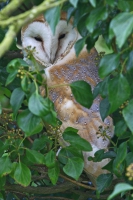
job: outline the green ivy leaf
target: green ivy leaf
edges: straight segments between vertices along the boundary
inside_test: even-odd
[[[21,88],[16,88],[12,93],[10,100],[10,104],[11,104],[14,114],[16,115],[19,109],[20,108],[25,96],[25,94]]]
[[[0,195],[0,200],[4,200],[3,194],[1,192]],[[0,188],[4,190],[2,187]],[[7,198],[7,200],[8,200],[8,199]]]
[[[116,185],[114,189],[114,190],[110,196],[109,194],[109,198],[108,196],[107,200],[111,200],[112,199],[117,195],[121,193],[126,191],[133,190],[133,187],[130,185],[126,183],[120,183]]]
[[[70,144],[75,145],[76,145],[76,148],[80,149],[78,150],[87,151],[92,151],[92,148],[89,142],[86,140],[80,137],[77,133],[73,131],[74,132],[66,130],[65,130],[63,134],[63,139],[70,143]]]
[[[82,159],[83,161],[83,156],[82,151],[78,149],[74,144],[74,146],[70,145],[71,146],[68,146],[64,148],[61,149],[58,155],[58,159],[61,163],[66,164],[68,160],[68,158],[77,157]]]
[[[71,89],[74,96],[77,102],[83,106],[87,108],[90,108],[93,102],[93,95],[91,90],[91,86],[86,82],[82,80],[81,81],[77,81],[70,84]]]
[[[77,27],[77,26],[82,18],[82,16],[83,16],[87,13],[88,13],[90,9],[87,9],[89,8],[85,5],[87,4],[83,4],[79,2],[78,7],[79,8],[74,10],[76,11],[72,14],[74,15],[73,20],[73,27]],[[83,28],[86,29],[86,27]],[[85,22],[84,25],[85,27]],[[88,33],[88,30],[87,31]]]
[[[87,37],[86,42],[87,47],[86,48],[89,53],[90,51],[95,45],[96,39],[92,39],[91,37]]]
[[[30,184],[31,180],[31,173],[28,167],[22,163],[20,162],[18,163],[16,163],[14,174],[13,179],[14,177],[15,181],[24,187],[28,186]]]
[[[109,173],[107,174],[102,174],[99,176],[98,177],[96,181],[97,190],[101,193],[108,187],[111,185],[113,178],[113,174]]]
[[[8,156],[3,156],[5,157],[1,157],[0,160],[0,176],[4,176],[10,173],[12,169],[11,166],[12,164]]]
[[[57,113],[54,111],[52,111],[47,114],[47,115],[42,118],[43,120],[54,127],[58,126],[57,125]]]
[[[99,162],[103,160],[104,159],[108,158],[112,158],[116,157],[116,153],[113,151],[109,151],[104,153],[105,150],[103,149],[98,150],[96,153],[95,151],[94,157],[90,157],[88,158],[89,162],[91,160],[93,160],[93,162]]]
[[[74,46],[76,54],[77,58],[83,48],[84,47],[86,38],[82,38],[80,39],[76,42]]]
[[[56,162],[54,167],[52,168],[48,168],[48,175],[53,185],[55,185],[57,181],[59,176],[60,170],[58,162]]]
[[[130,72],[128,73],[133,72],[133,51],[131,51],[128,57],[128,60],[126,65],[127,71]]]
[[[89,1],[93,7],[96,7],[96,0],[89,0]]]
[[[6,176],[2,176],[4,177],[0,177],[0,185],[1,191],[3,189],[4,191],[4,187],[6,183]],[[1,199],[0,198],[0,200],[1,200]]]
[[[104,78],[105,79],[98,84],[100,85],[99,88],[100,86],[99,92],[102,98],[106,98],[108,95],[108,85],[110,78],[110,76],[108,76]]]
[[[128,2],[126,1],[128,0],[121,0],[123,1],[119,0],[118,3],[118,9],[122,11],[126,11],[126,12],[130,11],[130,6]]]
[[[133,124],[132,120],[133,114],[133,99],[129,102],[128,106],[125,107],[122,111],[122,112],[124,119],[125,120],[127,125],[133,134]]]
[[[133,146],[132,148],[132,152],[129,152],[126,157],[126,167],[128,167],[132,162],[133,164],[133,152],[132,154],[133,150]]]
[[[79,0],[69,0],[71,4],[75,7],[77,7],[78,1]]]
[[[100,103],[100,107],[99,105],[100,110],[100,114],[103,121],[104,121],[104,120],[109,114],[110,104],[108,98],[103,99]]]
[[[131,13],[125,12],[123,12],[117,15],[117,16],[113,18],[110,24],[110,27],[109,36],[111,40],[115,35],[116,37],[116,43],[117,43],[119,48],[121,48],[124,44],[129,35],[132,33],[133,27],[133,15]]]
[[[21,66],[26,67],[30,66],[23,60],[23,59],[17,58],[18,59],[14,59],[8,63],[7,67],[7,71],[8,73],[12,73],[16,71],[17,70],[18,72],[18,70]]]
[[[113,160],[110,161],[110,162],[103,167],[101,168],[104,169],[105,169],[112,173],[113,173]]]
[[[117,122],[115,126],[115,135],[118,137],[122,136],[126,131],[127,130],[127,126],[124,120],[121,120]]]
[[[45,157],[45,163],[48,168],[54,167],[55,166],[56,156],[55,152],[52,150],[48,152]]]
[[[47,115],[42,117],[43,120],[49,124],[50,124],[55,127],[56,125],[57,127],[57,114],[54,109],[54,104],[49,98],[45,98],[45,101],[47,104],[49,112]]]
[[[133,135],[131,135],[131,137],[129,139],[128,144],[131,152],[133,153]]]
[[[24,131],[26,136],[28,136],[38,133],[42,130],[43,126],[41,122],[42,122],[41,118],[32,114],[29,110],[26,110],[22,112],[18,115],[17,120],[17,122],[20,128]]]
[[[51,140],[49,140],[47,136],[43,135],[42,136],[34,140],[32,147],[32,149],[37,150],[35,151],[42,150],[46,145],[46,144],[51,142]]]
[[[40,84],[38,85],[43,85],[44,79],[41,73],[38,73],[36,76],[36,81]],[[44,71],[43,72],[44,74]]]
[[[26,156],[29,161],[34,164],[45,164],[45,159],[44,155],[34,150],[26,149]]]
[[[113,53],[113,49],[112,49],[111,45],[107,44],[107,40],[106,42],[102,35],[100,35],[97,40],[95,44],[95,47],[98,53],[103,52],[106,54],[110,54]]]
[[[125,160],[127,153],[127,142],[123,142],[123,144],[122,142],[117,150],[117,155],[115,159],[114,160],[113,165],[113,169],[117,168],[115,169],[119,170],[121,163]]]
[[[99,82],[95,87],[93,91],[93,98],[95,99],[100,93],[101,82]]]
[[[88,31],[86,27],[86,20],[85,22],[87,14],[84,14],[82,18],[80,15],[80,20],[78,22],[77,27],[78,31],[82,37],[86,37],[87,33],[88,33]],[[77,57],[82,49],[82,43],[83,41],[83,44],[85,44],[83,40],[82,42],[81,40],[81,45],[78,39],[76,46],[74,46],[76,52],[77,49],[76,55]]]
[[[47,99],[47,98],[44,99],[43,97],[36,92],[34,92],[29,99],[28,106],[30,111],[34,114],[38,116],[43,117],[47,115],[47,113],[48,115],[50,111],[49,110]]]
[[[68,162],[67,163],[63,168],[63,170],[65,173],[66,174],[71,177],[75,179],[75,180],[79,180],[78,179],[82,172],[84,167],[84,162],[81,158],[75,157],[73,158],[68,158]]]
[[[120,107],[122,103],[123,103],[129,98],[130,94],[130,87],[128,82],[126,78],[126,77],[123,76],[123,74],[121,74],[117,76],[116,77],[109,81],[108,87],[109,95],[110,108],[109,113],[112,113],[113,112]]]
[[[106,0],[107,4],[111,6],[112,7],[113,7],[117,6],[117,2],[113,0]]]
[[[7,142],[2,142],[2,140],[0,140],[0,157],[1,157],[5,150],[9,148],[9,144],[5,143]]]
[[[120,62],[120,58],[119,54],[113,54],[115,53],[106,55],[101,59],[99,67],[99,74],[100,78],[104,78],[105,77],[113,71],[118,68]]]
[[[47,10],[44,14],[46,20],[49,24],[54,35],[56,27],[56,26],[58,23],[60,19],[60,7],[58,6],[51,8]],[[50,17],[53,16],[55,17]]]
[[[25,74],[23,78],[21,81],[21,86],[23,91],[25,92],[29,92],[30,91],[29,86],[30,79],[29,81],[29,79]]]
[[[96,8],[92,10],[86,21],[86,26],[90,33],[91,33],[93,32],[96,25],[99,20],[103,20],[107,19],[108,15],[108,13],[106,9],[107,8],[102,6],[97,8]]]
[[[103,158],[104,153],[104,149],[102,149],[98,150],[96,153],[95,151],[94,157],[90,156],[88,158],[89,161],[98,162],[102,160]]]
[[[19,71],[15,70],[13,72],[9,74],[6,80],[6,84],[5,85],[7,86],[9,84],[15,79],[18,72]]]

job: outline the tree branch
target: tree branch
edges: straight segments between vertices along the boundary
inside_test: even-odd
[[[17,51],[7,51],[5,55],[5,57],[8,57],[9,59],[22,58],[23,58],[23,55],[21,51],[19,50]]]
[[[3,20],[8,18],[13,12],[14,11],[18,8],[20,7],[20,5],[26,0],[18,0],[20,1],[16,0],[12,0],[8,5],[4,7],[0,13],[0,20],[2,20],[3,18]]]
[[[69,178],[61,174],[59,175],[66,180],[67,180],[76,185],[87,189],[96,191],[96,188],[94,187],[89,186],[76,181]]]
[[[19,185],[7,185],[5,186],[5,190],[11,192],[22,192],[32,194],[52,194],[50,193],[54,194],[53,193],[63,192],[71,189],[74,188],[75,185],[74,184],[69,182],[65,182],[65,183],[55,186],[51,187],[32,187],[34,186],[23,187]]]
[[[16,26],[10,25],[9,28],[8,32],[6,33],[5,37],[1,43],[0,46],[0,59],[4,54],[10,47],[16,35],[17,30],[16,32],[15,27]]]

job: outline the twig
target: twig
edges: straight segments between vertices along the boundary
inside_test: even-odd
[[[21,51],[7,51],[7,54],[6,52],[5,57],[8,57],[9,59],[22,58],[23,58],[23,55]]]
[[[56,197],[48,196],[46,197],[39,197],[39,199],[41,199],[45,200],[46,199],[51,200],[55,199],[60,200],[73,200],[69,198],[70,199],[62,197]],[[36,196],[32,197],[31,196],[30,200],[34,199],[33,200],[38,197]]]
[[[11,109],[6,108],[2,108],[2,111],[6,113],[13,113],[13,110]],[[24,111],[25,110],[18,110],[18,113],[20,113]]]
[[[96,190],[96,188],[94,187],[88,186],[76,181],[69,178],[61,174],[60,175],[61,177],[68,181],[69,181],[74,184],[85,188],[91,190]]]
[[[1,43],[0,46],[0,59],[3,55],[10,47],[14,38],[15,38],[17,30],[15,27],[16,26],[10,25],[7,33],[6,33],[5,37]]]
[[[30,141],[31,144],[33,144],[34,141],[29,137],[26,138]]]

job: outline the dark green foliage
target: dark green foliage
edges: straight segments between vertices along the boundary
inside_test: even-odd
[[[50,26],[52,30],[54,34],[55,32],[56,25],[58,24],[58,23],[60,19],[60,7],[58,6],[59,7],[54,7],[48,10],[44,13],[45,18],[50,25]],[[50,16],[55,16],[53,18]]]
[[[63,134],[63,136],[64,140],[70,143],[71,144],[76,146],[76,148],[80,149],[78,150],[87,151],[91,151],[92,149],[92,148],[89,142],[79,136],[75,131],[75,130],[74,128],[74,132],[72,128],[70,129],[66,129]]]
[[[114,139],[109,138],[111,145],[108,151],[101,149],[95,152],[94,156],[89,156],[87,161],[99,162],[109,158],[109,162],[102,168],[108,170],[108,174],[102,174],[96,179],[97,193],[90,189],[86,199],[90,198],[89,195],[94,199],[105,199],[110,200],[114,199],[131,200],[133,187],[133,171],[132,167],[133,159],[133,63],[133,2],[130,0],[69,0],[59,6],[53,7],[43,13],[54,34],[60,18],[61,9],[67,11],[67,18],[68,22],[73,16],[73,27],[76,27],[81,36],[74,46],[76,55],[78,57],[85,44],[88,52],[96,45],[96,49],[99,54],[99,60],[96,61],[99,68],[99,75],[101,82],[96,85],[92,91],[91,86],[84,81],[71,82],[70,86],[75,100],[85,108],[90,108],[95,98],[99,95],[101,99],[99,110],[103,122],[110,113],[114,124]],[[29,65],[22,59],[18,58],[12,59],[8,53],[21,52],[16,46],[16,37],[11,47],[5,56],[0,59],[0,193],[0,199],[5,200],[14,198],[18,199],[19,194],[13,192],[7,194],[6,188],[7,184],[11,186],[14,184],[26,187],[29,185],[35,188],[50,188],[50,187],[64,184],[65,180],[61,176],[74,181],[83,180],[82,186],[84,182],[90,179],[83,173],[84,165],[84,159],[82,151],[91,152],[93,147],[85,140],[78,135],[78,130],[70,127],[66,129],[63,134],[60,128],[61,123],[57,118],[57,114],[54,108],[54,104],[49,98],[49,89],[46,81],[42,76],[43,71],[38,71],[32,72]],[[50,199],[55,198],[61,195],[60,198],[77,200],[82,199],[82,195],[87,193],[87,184],[83,188],[78,185],[78,193],[74,192],[73,187],[70,191],[54,194],[54,189],[51,194]],[[28,9],[32,7],[32,1],[36,6],[41,4],[44,0],[27,0],[21,9]],[[0,29],[0,42],[2,42],[8,29],[2,26]],[[40,194],[36,197],[32,197],[26,192],[23,197],[38,199],[47,197]],[[3,9],[10,1],[0,2],[0,9]],[[46,90],[43,97],[40,91],[41,85]],[[62,133],[63,143],[59,144],[59,139]],[[112,180],[115,187],[112,192]],[[36,63],[31,56],[32,63]],[[61,150],[57,151],[61,145]],[[113,179],[114,174],[116,179]],[[11,17],[16,14],[15,12]]]
[[[92,104],[93,100],[93,96],[92,94],[91,87],[87,82],[80,80],[82,81],[77,81],[70,84],[71,89],[74,96],[78,103],[79,103],[83,106],[87,108],[90,108]]]
[[[110,173],[111,174],[107,173],[109,174],[104,174],[100,175],[97,179],[97,188],[100,193],[104,191],[105,189],[111,185],[113,179],[113,175]]]

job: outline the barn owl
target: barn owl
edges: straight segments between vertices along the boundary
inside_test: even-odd
[[[43,16],[40,16],[34,20],[34,21],[22,28],[22,45],[25,59],[27,62],[31,62],[27,59],[26,54],[28,47],[34,48],[33,55],[36,60],[40,65],[40,70],[44,69],[47,80],[48,86],[54,85],[65,84],[73,82],[79,80],[83,80],[87,82],[91,85],[92,91],[96,85],[96,84],[100,82],[98,75],[98,69],[96,65],[97,52],[94,47],[88,54],[85,46],[78,57],[76,57],[74,47],[75,42],[81,38],[81,37],[77,30],[73,28],[72,19],[68,24],[67,22],[65,13],[62,13],[60,20],[56,27],[55,34],[53,34],[49,25],[46,21]],[[68,127],[72,127],[78,129],[78,134],[83,138],[90,142],[94,151],[88,152],[83,152],[84,156],[84,168],[92,182],[94,183],[96,177],[103,173],[107,171],[100,169],[110,161],[106,158],[101,162],[93,163],[92,161],[88,161],[88,156],[93,156],[96,151],[100,149],[107,149],[109,144],[109,140],[101,137],[98,138],[96,133],[101,125],[106,130],[108,136],[113,137],[113,123],[111,117],[107,117],[103,122],[100,116],[99,109],[100,97],[97,97],[94,101],[90,109],[85,108],[76,102],[69,86],[55,88],[50,90],[49,95],[50,99],[54,102],[55,109],[57,113],[58,117],[62,122],[61,131]]]

